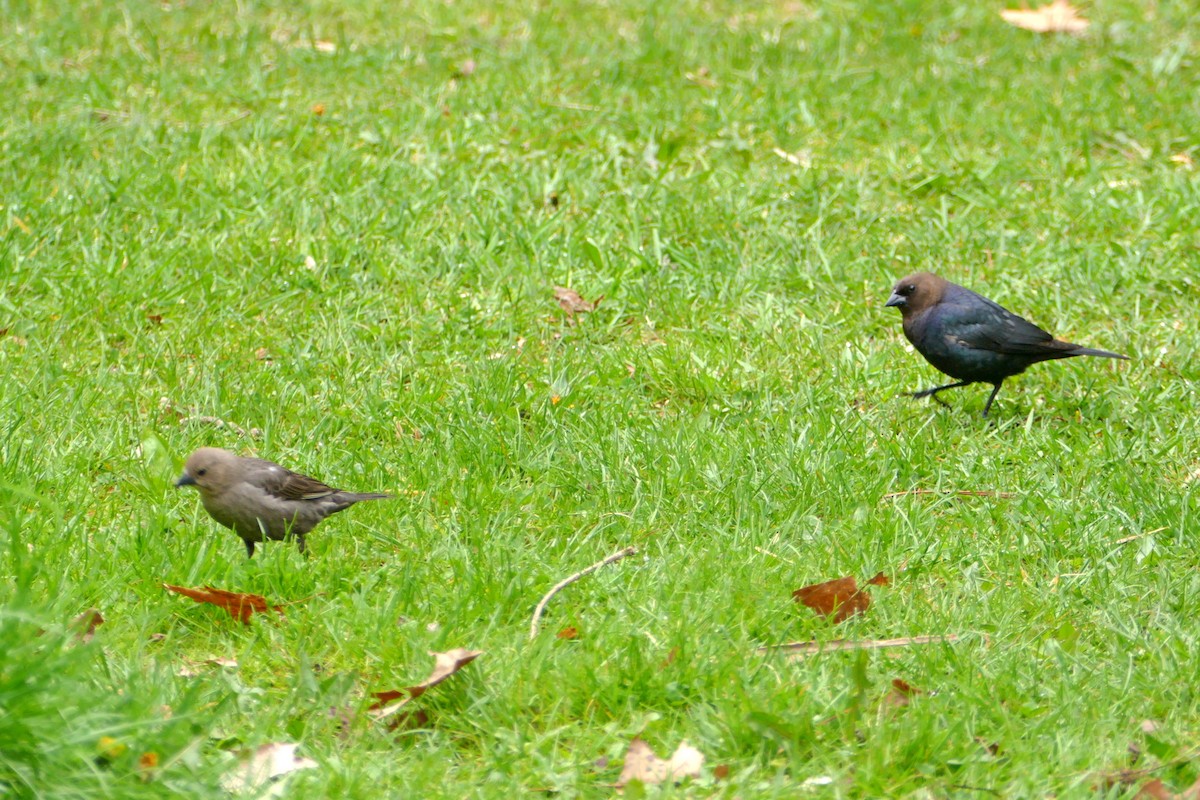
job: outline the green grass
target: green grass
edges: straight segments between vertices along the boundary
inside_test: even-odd
[[[1200,574],[1197,570],[1198,173],[1170,156],[1199,153],[1196,86],[1200,23],[1187,4],[1111,2],[1084,9],[1094,23],[1085,37],[1038,37],[1002,24],[997,3],[556,2],[64,3],[0,3],[0,91],[9,101],[0,137],[0,435],[0,797],[222,797],[218,781],[238,748],[291,740],[321,765],[291,778],[289,797],[611,797],[626,743],[639,735],[664,754],[684,738],[731,772],[663,794],[731,797],[978,797],[1093,796],[1097,772],[1124,767],[1141,719],[1160,723],[1141,763],[1180,788],[1197,777],[1183,755],[1198,736]],[[1128,364],[1086,359],[1039,366],[1005,385],[988,424],[980,418],[986,387],[949,393],[950,408],[903,397],[942,378],[909,348],[886,298],[894,279],[922,268],[969,285],[1070,340],[1134,355]],[[264,456],[349,489],[399,493],[328,520],[310,539],[311,558],[276,544],[253,559],[172,481],[187,453],[206,444]],[[481,648],[486,655],[417,702],[431,715],[426,728],[394,734],[329,713],[426,676],[434,649]],[[835,628],[792,603],[791,591],[810,582],[883,570],[894,578],[865,615]],[[795,639],[882,638],[956,632],[960,644],[785,662],[754,649]],[[160,589],[163,582],[251,591],[298,605],[247,626]],[[551,601],[539,641],[526,639],[533,605],[558,580],[630,543],[641,553],[580,581]],[[571,326],[552,298],[555,284],[606,299]],[[74,646],[68,620],[93,605],[108,618],[90,645]],[[898,712],[878,707],[894,677],[930,692]],[[256,441],[179,417],[206,414],[263,431]],[[882,496],[914,488],[1005,492],[1011,497]],[[220,656],[241,666],[179,678],[188,661]],[[161,759],[153,780],[141,781],[136,759],[149,751]]]

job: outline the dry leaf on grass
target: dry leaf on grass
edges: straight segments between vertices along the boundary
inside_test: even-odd
[[[282,614],[282,607],[269,605],[264,597],[253,594],[232,592],[209,586],[201,588],[191,588],[162,584],[165,589],[188,597],[199,603],[213,604],[225,609],[235,619],[248,625],[253,612],[263,613],[269,609]]]
[[[926,693],[912,686],[902,679],[897,678],[892,680],[892,688],[884,698],[884,704],[891,707],[900,708],[908,706],[914,696]]]
[[[556,634],[556,639],[569,640],[579,639],[579,632],[577,628],[572,626],[564,628]]]
[[[260,746],[257,750],[222,777],[221,783],[226,790],[232,793],[246,793],[262,789],[270,782],[276,778],[298,770],[314,768],[318,766],[315,761],[296,755],[298,745],[289,743],[271,743]]]
[[[86,643],[91,641],[97,627],[106,621],[98,609],[92,608],[83,612],[72,620],[71,627],[75,632],[76,641]]]
[[[621,788],[631,781],[636,780],[648,785],[656,785],[669,780],[678,781],[686,777],[696,777],[700,776],[704,760],[703,754],[685,742],[681,743],[669,759],[665,760],[658,758],[648,744],[640,739],[633,739],[625,756],[623,768],[616,786]]]
[[[1087,20],[1078,15],[1077,10],[1066,0],[1055,0],[1053,2],[1035,9],[1003,10],[999,13],[1005,21],[1017,27],[1039,33],[1063,32],[1068,33],[1079,33],[1085,30],[1089,24]]]
[[[870,605],[870,596],[864,591],[859,589],[853,576],[845,577],[803,587],[793,592],[794,599],[825,617],[833,617],[835,623],[839,623],[855,615],[866,611]]]
[[[593,312],[603,299],[603,295],[590,302],[586,301],[577,291],[566,287],[554,286],[554,295],[560,306],[572,317],[579,313]]]
[[[431,674],[422,682],[408,688],[371,693],[377,700],[369,709],[371,716],[378,720],[384,719],[396,713],[408,703],[425,693],[429,689],[445,680],[481,655],[482,651],[471,650],[466,648],[457,648],[444,653],[430,652],[435,658],[435,666]]]

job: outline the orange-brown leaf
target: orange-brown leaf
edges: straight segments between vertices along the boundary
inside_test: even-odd
[[[590,302],[586,301],[579,293],[572,289],[566,287],[556,286],[554,290],[554,295],[560,306],[572,316],[578,313],[592,312],[600,303],[604,299],[603,295]]]
[[[897,708],[908,706],[912,698],[925,692],[912,686],[902,679],[897,678],[892,681],[892,688],[884,699],[885,704]]]
[[[839,623],[852,616],[866,611],[871,602],[868,594],[858,588],[854,576],[836,579],[804,587],[793,592],[793,597],[799,602],[826,617],[832,616],[835,622]]]
[[[90,608],[79,615],[72,620],[71,627],[75,629],[76,640],[85,643],[91,641],[97,627],[106,621],[99,610],[94,608]]]
[[[264,597],[253,594],[233,592],[209,586],[201,588],[192,588],[163,584],[165,589],[188,597],[196,602],[211,604],[224,608],[234,618],[248,625],[253,613],[272,610],[282,614],[282,609],[268,604]]]
[[[444,653],[431,652],[435,659],[434,669],[428,677],[420,683],[404,689],[371,693],[377,700],[369,709],[375,718],[382,719],[395,713],[407,703],[423,694],[429,689],[442,682],[477,658],[483,652],[462,648],[458,648]]]
[[[579,638],[579,632],[577,628],[572,626],[564,628],[556,634],[556,638],[566,640],[573,640]]]

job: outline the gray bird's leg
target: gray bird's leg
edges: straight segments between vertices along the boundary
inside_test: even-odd
[[[987,417],[993,402],[1001,387],[1002,381],[995,383],[994,388],[988,399],[982,416],[985,418]]]
[[[939,386],[929,389],[913,393],[912,396],[915,399],[920,399],[926,397],[932,397],[939,402],[946,406],[944,401],[937,397],[937,393],[948,389],[957,388],[970,385],[971,381],[961,381],[951,384]]]
[[[299,552],[302,554],[306,554],[306,542],[304,534],[299,534],[296,536]]]
[[[245,539],[244,542],[247,551],[248,557],[253,557],[255,550],[255,542],[249,539]]]

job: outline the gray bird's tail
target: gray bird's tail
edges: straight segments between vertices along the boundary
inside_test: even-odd
[[[363,501],[382,499],[390,499],[392,495],[385,493],[354,493],[342,491],[338,493],[339,498],[349,503],[355,503]]]

